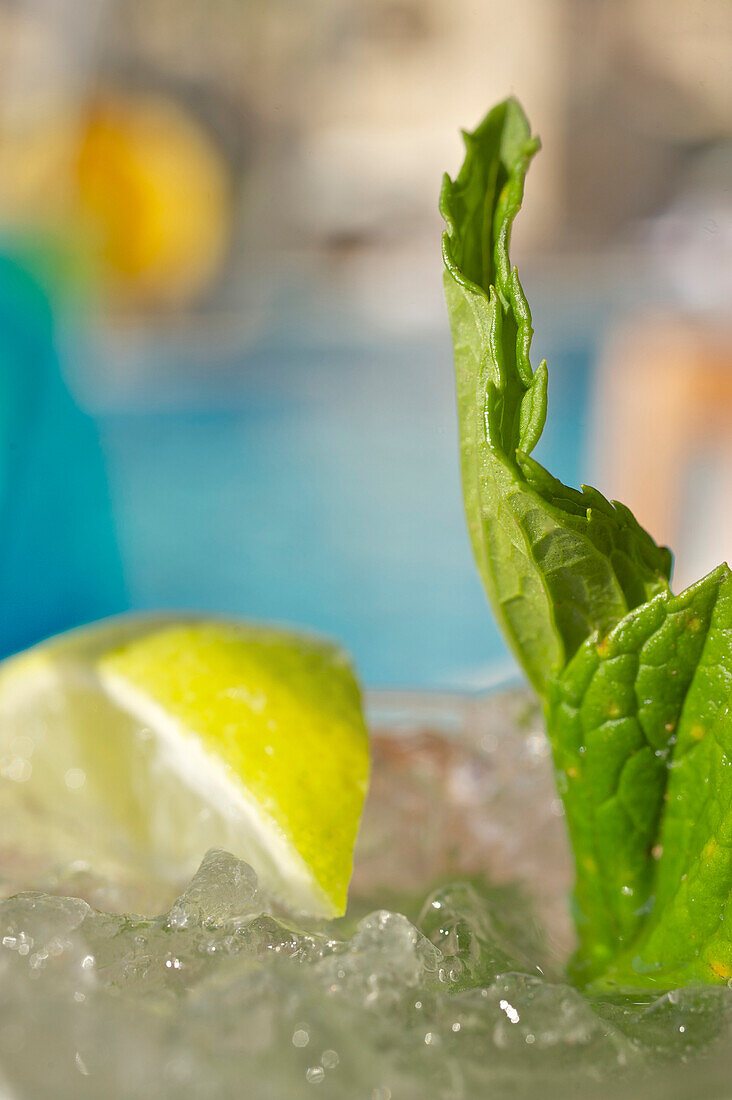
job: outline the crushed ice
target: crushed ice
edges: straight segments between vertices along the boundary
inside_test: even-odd
[[[428,897],[415,924],[399,912],[378,909],[354,923],[303,924],[280,912],[260,889],[252,869],[224,851],[210,851],[184,892],[162,917],[101,913],[82,900],[29,892],[0,904],[0,1075],[13,1097],[47,1095],[49,1066],[53,1067],[54,1097],[229,1097],[240,1094],[258,1100],[311,1095],[315,1085],[325,1097],[472,1098],[510,1087],[510,1096],[534,1095],[537,1074],[547,1089],[580,1072],[590,1084],[670,1050],[671,1034],[681,1056],[728,1012],[729,991],[678,992],[635,1005],[593,1002],[536,963],[535,929],[516,920],[518,901],[464,881],[440,889]]]

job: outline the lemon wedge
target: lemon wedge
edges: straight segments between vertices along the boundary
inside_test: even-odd
[[[293,909],[326,918],[344,913],[352,867],[352,855],[368,780],[368,743],[356,680],[343,651],[328,643],[289,631],[233,621],[125,617],[55,638],[0,665],[0,752],[7,782],[46,823],[47,844],[91,863],[144,860],[168,878],[191,872],[209,846],[226,847],[253,866],[263,884]]]

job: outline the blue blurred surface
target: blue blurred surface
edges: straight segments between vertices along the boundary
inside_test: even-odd
[[[340,329],[299,326],[295,312],[253,339],[190,346],[151,340],[141,353],[133,341],[120,369],[122,387],[107,384],[115,371],[83,333],[66,348],[74,373],[95,381],[87,415],[73,401],[58,369],[49,306],[38,284],[9,260],[0,267],[3,440],[1,606],[0,646],[5,653],[59,630],[124,609],[182,608],[234,614],[310,627],[338,639],[353,653],[366,684],[451,688],[484,686],[507,675],[513,667],[485,601],[468,544],[460,494],[451,351],[446,323],[425,337],[369,334],[346,323]],[[573,484],[580,472],[592,339],[586,331],[569,344],[565,332],[560,345],[537,349],[550,358],[552,411],[537,457]]]
[[[310,345],[295,337],[273,336],[235,361],[213,364],[208,377],[206,404],[182,397],[180,407],[103,413],[98,422],[107,457],[131,605],[139,608],[182,607],[222,611],[308,626],[340,639],[354,655],[367,684],[444,687],[479,686],[505,675],[512,665],[485,601],[468,545],[460,493],[450,344],[445,337]],[[559,475],[576,481],[582,443],[589,354],[587,348],[565,349],[552,360],[552,403],[562,412],[550,423],[539,456]]]

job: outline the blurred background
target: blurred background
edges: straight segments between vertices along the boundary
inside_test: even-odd
[[[726,0],[186,0],[0,0],[0,652],[5,654],[58,630],[126,609],[175,608],[210,610],[303,625],[337,637],[353,652],[367,684],[477,689],[509,676],[513,667],[493,624],[470,554],[460,500],[450,340],[441,292],[437,199],[443,170],[456,171],[461,160],[460,127],[471,128],[499,97],[519,95],[544,146],[531,171],[513,248],[535,319],[534,358],[550,360],[550,417],[537,457],[566,482],[588,481],[630,505],[655,536],[677,549],[676,589],[732,555],[732,8]]]

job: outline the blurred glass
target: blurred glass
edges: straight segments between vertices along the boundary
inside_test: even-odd
[[[53,337],[53,325],[48,297],[21,260],[0,255],[0,523],[3,534],[0,546],[0,652],[9,653],[71,624],[107,615],[125,602],[120,559],[96,427],[72,400],[61,377]]]
[[[545,147],[532,169],[514,247],[536,322],[535,361],[546,354],[551,371],[549,424],[537,456],[571,484],[592,476],[611,497],[623,493],[621,474],[592,447],[609,421],[605,375],[615,334],[662,313],[698,309],[715,296],[714,327],[722,328],[726,299],[720,288],[729,265],[722,228],[690,264],[688,242],[701,224],[727,225],[732,9],[726,0],[598,0],[310,0],[104,0],[0,3],[0,220],[16,254],[53,255],[48,291],[57,320],[54,347],[80,419],[100,444],[94,461],[108,504],[89,498],[88,513],[105,514],[120,556],[99,606],[205,608],[302,623],[338,636],[351,648],[369,683],[452,687],[487,684],[512,668],[475,576],[461,512],[449,338],[441,295],[437,198],[441,174],[460,165],[459,127],[474,125],[491,103],[511,91],[520,97]],[[25,639],[91,616],[82,599],[65,600],[59,588],[47,590],[47,620],[30,619],[19,634]],[[695,519],[689,561],[712,554],[721,534]],[[55,464],[74,485],[72,446],[54,447]],[[50,538],[52,514],[45,505],[34,513]],[[80,540],[80,561],[88,561],[93,542]]]

